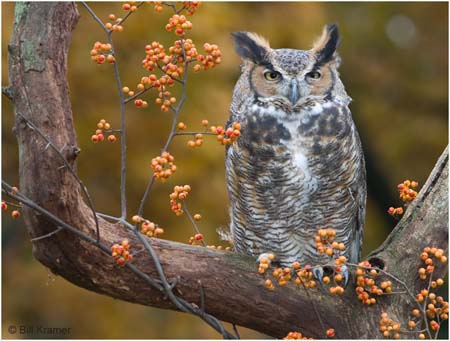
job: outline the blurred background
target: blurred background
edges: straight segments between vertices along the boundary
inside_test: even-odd
[[[389,206],[400,206],[395,186],[405,179],[415,179],[422,185],[448,142],[448,3],[307,3],[204,3],[192,18],[193,28],[189,34],[200,51],[204,42],[219,44],[223,54],[223,63],[214,70],[189,75],[188,99],[181,115],[189,130],[201,130],[200,121],[205,118],[212,124],[226,123],[233,87],[238,77],[240,60],[234,51],[229,32],[244,30],[258,32],[270,40],[272,47],[309,49],[325,23],[338,22],[343,39],[339,51],[342,58],[341,77],[352,100],[351,107],[362,141],[367,161],[369,192],[364,247],[364,255],[379,246],[397,222],[385,212]],[[72,328],[69,338],[218,338],[219,334],[198,319],[184,314],[131,304],[89,292],[53,275],[31,256],[31,244],[22,220],[13,220],[6,213],[2,218],[2,298],[2,328],[5,339],[21,337],[7,333],[8,325],[37,325]],[[79,174],[89,189],[98,211],[117,216],[120,210],[119,184],[120,145],[108,143],[93,144],[90,139],[100,118],[105,118],[115,128],[119,127],[118,98],[111,65],[98,65],[90,60],[89,52],[95,40],[106,41],[103,32],[80,4],[81,18],[74,32],[69,55],[69,76],[72,104],[79,145],[82,151],[78,161]],[[170,210],[167,197],[175,184],[190,184],[192,189],[188,203],[191,212],[203,214],[200,226],[208,244],[220,244],[214,229],[228,224],[228,201],[225,184],[224,149],[213,138],[207,139],[201,148],[190,149],[186,147],[187,138],[177,137],[170,148],[179,170],[167,183],[155,185],[145,211],[145,216],[165,228],[164,238],[186,243],[193,232],[186,216],[177,218]],[[138,109],[131,104],[127,108],[128,140],[128,198],[130,217],[136,211],[147,182],[151,176],[150,160],[157,155],[164,144],[170,129],[171,116],[153,105],[155,93],[148,92],[144,97],[150,104],[147,109]],[[123,32],[113,34],[123,84],[134,89],[141,77],[149,74],[141,66],[145,45],[156,40],[169,47],[176,38],[163,29],[172,12],[166,8],[159,15],[146,3],[125,23]],[[2,178],[13,184],[18,184],[18,153],[16,141],[12,134],[13,110],[10,102],[2,98]],[[7,50],[13,23],[14,3],[2,3],[2,85],[8,85]],[[109,14],[125,15],[119,3],[91,3],[92,8],[105,23]],[[240,327],[242,338],[261,338],[266,336]],[[39,335],[26,335],[33,339]]]

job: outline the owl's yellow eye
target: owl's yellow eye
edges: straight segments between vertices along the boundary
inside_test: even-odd
[[[309,72],[306,76],[311,79],[315,79],[316,80],[321,78],[321,73],[317,71],[312,71],[314,72]]]
[[[278,72],[270,70],[268,70],[264,72],[264,76],[266,80],[273,81],[275,81],[281,78],[281,74]]]

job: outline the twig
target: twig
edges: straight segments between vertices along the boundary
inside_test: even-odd
[[[196,134],[209,135],[215,135],[213,136],[217,135],[217,134],[210,132],[204,132],[198,131],[200,132],[176,132],[175,131],[174,136],[191,135],[195,136]]]
[[[140,96],[149,90],[155,88],[152,86],[148,87],[147,87],[140,91],[134,95],[126,99],[124,99],[124,103],[126,104]]]
[[[168,138],[161,152],[167,151],[167,150],[175,135],[179,116],[181,110],[187,97],[187,87],[186,85],[188,77],[188,65],[186,61],[186,55],[184,47],[184,42],[181,38],[180,41],[184,63],[184,73],[182,87],[182,92],[180,100],[178,104],[174,110],[173,108],[174,113],[173,117],[171,130]],[[148,199],[150,192],[155,180],[154,176],[152,176],[147,185],[143,196],[140,203],[137,214],[141,216],[143,215],[144,207]]]
[[[197,224],[190,213],[185,202],[183,200],[182,206],[183,210],[187,213],[186,214],[192,225],[196,234],[200,234],[200,232]],[[206,247],[206,244],[203,238],[201,240],[203,246]]]
[[[81,0],[81,4],[86,8],[89,13],[98,24],[102,27],[103,31],[107,34],[109,34],[110,31],[107,29],[106,28],[103,22],[95,13],[86,2],[82,1]]]
[[[23,207],[19,204],[14,203],[9,201],[3,200],[8,206],[10,206],[18,208],[22,208]]]
[[[41,240],[49,237],[61,231],[62,229],[63,231],[63,227],[59,226],[58,225],[57,229],[49,233],[39,237],[33,238],[31,240],[32,242]]]
[[[8,99],[12,101],[13,99],[13,92],[11,87],[7,86],[3,86],[2,89],[2,94],[8,98]]]

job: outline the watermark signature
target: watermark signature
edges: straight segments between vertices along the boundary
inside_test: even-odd
[[[48,327],[39,325],[33,326],[35,325],[8,325],[8,332],[12,335],[19,334],[17,335],[50,336],[59,336],[70,335],[71,331],[71,327]]]

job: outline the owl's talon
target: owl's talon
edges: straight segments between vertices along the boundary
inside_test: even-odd
[[[312,269],[312,272],[314,276],[319,282],[322,286],[323,284],[323,280],[322,282],[324,272],[323,269],[323,267],[317,267]]]
[[[341,274],[343,275],[344,281],[344,288],[346,287],[349,279],[349,271],[346,265],[342,265],[341,268]]]

